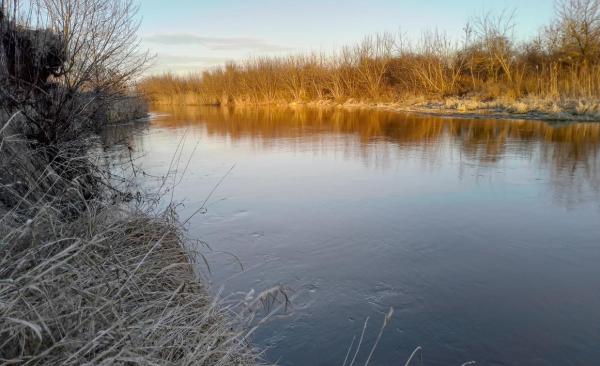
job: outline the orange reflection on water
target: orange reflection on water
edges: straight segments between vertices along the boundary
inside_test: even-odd
[[[361,109],[352,110],[331,108],[326,109],[296,108],[212,108],[187,107],[167,108],[163,107],[154,110],[169,116],[157,119],[157,125],[164,127],[179,127],[201,121],[206,124],[207,133],[230,137],[234,140],[242,138],[259,138],[264,141],[272,139],[307,137],[322,134],[341,134],[355,136],[365,145],[379,138],[400,145],[427,145],[426,143],[442,141],[444,137],[449,137],[455,142],[460,142],[463,152],[469,156],[492,162],[502,158],[509,142],[517,143],[524,154],[540,145],[547,146],[552,145],[552,151],[545,150],[548,159],[553,159],[561,166],[588,160],[592,157],[596,157],[600,143],[600,124],[590,123],[554,124],[537,121],[515,120],[457,119]]]
[[[254,149],[267,149],[285,145],[286,149],[293,151],[306,151],[308,145],[313,153],[337,151],[350,159],[361,159],[365,164],[385,169],[390,166],[390,162],[399,159],[405,154],[418,154],[425,164],[434,166],[450,153],[458,153],[461,163],[492,167],[507,158],[531,161],[537,168],[547,171],[555,197],[570,206],[589,197],[589,192],[593,192],[596,197],[600,195],[600,185],[598,153],[600,148],[600,123],[549,123],[540,121],[443,118],[439,117],[362,109],[314,108],[297,107],[245,108],[183,107],[158,107],[154,110],[161,116],[153,122],[153,126],[164,128],[201,127],[207,135],[230,139],[234,143],[238,141],[250,141]]]

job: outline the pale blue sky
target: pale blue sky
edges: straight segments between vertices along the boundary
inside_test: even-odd
[[[552,18],[554,0],[361,0],[145,0],[141,0],[142,30],[143,46],[158,55],[151,73],[167,71],[182,72],[200,70],[221,64],[228,60],[238,60],[257,55],[279,55],[311,51],[329,52],[344,45],[355,43],[366,35],[384,31],[396,32],[400,29],[410,37],[416,38],[421,31],[437,29],[446,31],[449,35],[459,37],[466,22],[474,17],[489,11],[499,12],[505,9],[514,9],[516,13],[517,35],[521,38],[531,37]]]

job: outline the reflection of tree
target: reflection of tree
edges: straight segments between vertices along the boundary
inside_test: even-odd
[[[479,165],[495,165],[507,154],[528,160],[538,159],[543,168],[549,169],[553,187],[558,198],[566,202],[575,202],[578,198],[585,199],[584,191],[600,197],[600,184],[598,155],[600,147],[600,124],[552,124],[536,121],[516,121],[453,119],[402,114],[385,111],[332,109],[290,108],[230,108],[186,107],[160,110],[170,115],[155,122],[162,127],[174,127],[201,122],[209,135],[228,137],[234,141],[245,139],[252,141],[256,146],[266,148],[272,146],[282,139],[287,146],[297,144],[296,148],[301,149],[300,144],[310,145],[313,152],[324,152],[331,148],[334,141],[337,152],[341,149],[346,157],[359,157],[367,163],[384,166],[388,164],[390,154],[419,153],[426,157],[427,162],[433,164],[444,153],[443,149],[449,144],[460,153],[462,158]]]
[[[140,121],[127,124],[109,125],[102,130],[101,138],[104,145],[109,147],[114,146],[131,146],[135,145],[139,150],[144,148],[138,144],[143,143],[142,139],[137,138],[148,129],[148,123],[144,121]]]
[[[138,152],[144,152],[144,139],[141,137],[148,127],[147,123],[143,121],[133,123],[114,125],[110,125],[103,129],[101,135],[101,142],[104,146],[104,155],[108,157],[101,163],[105,164],[106,171],[110,171],[117,176],[131,178],[134,174],[132,169],[134,160],[138,159],[140,155],[129,149],[134,147]]]
[[[598,159],[599,150],[598,145],[598,133],[599,125],[573,125],[554,129],[546,136],[546,140],[552,143],[543,145],[541,156],[542,162],[552,167],[551,172],[552,185],[556,198],[570,207],[581,202],[600,196],[600,177],[599,173],[600,163]]]

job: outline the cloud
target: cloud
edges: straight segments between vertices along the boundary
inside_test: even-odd
[[[219,57],[211,57],[197,56],[181,55],[159,54],[157,57],[156,62],[160,64],[183,65],[196,64],[209,65],[222,64],[230,60],[229,58]]]
[[[191,72],[195,72],[205,70],[215,66],[222,65],[231,60],[231,58],[223,57],[197,56],[185,55],[158,54],[151,68],[148,70],[148,74],[154,74],[166,72],[184,73]]]
[[[147,42],[166,46],[197,45],[205,47],[211,50],[243,50],[259,52],[270,52],[289,51],[290,47],[270,43],[264,40],[256,38],[238,37],[206,37],[192,34],[182,33],[172,33],[170,34],[159,34],[148,36],[143,39]]]

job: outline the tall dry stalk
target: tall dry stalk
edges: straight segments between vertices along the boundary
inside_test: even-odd
[[[329,56],[300,55],[281,58],[259,58],[206,71],[202,74],[182,76],[166,75],[151,76],[140,83],[140,89],[158,104],[186,104],[186,98],[180,96],[192,94],[200,104],[256,104],[330,100],[340,102],[355,99],[371,102],[394,101],[410,96],[445,97],[470,95],[485,99],[496,98],[517,99],[529,96],[547,100],[580,99],[600,98],[600,0],[557,0],[555,19],[534,40],[518,43],[515,39],[515,12],[504,11],[496,15],[489,13],[475,19],[466,26],[464,39],[459,42],[438,31],[426,32],[416,44],[410,46],[401,35],[381,34],[366,38],[355,46],[345,47]]]

